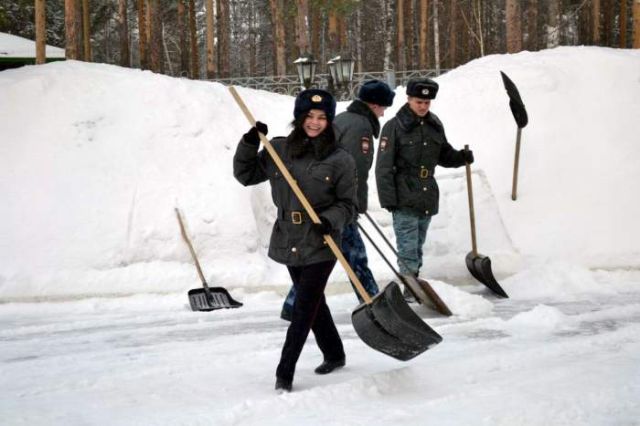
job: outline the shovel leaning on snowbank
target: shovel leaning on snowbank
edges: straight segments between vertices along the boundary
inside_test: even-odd
[[[512,192],[511,197],[514,202],[517,198],[517,188],[521,138],[521,131],[528,123],[528,116],[523,102],[516,86],[513,82],[504,72],[500,71],[504,86],[510,100],[509,105],[518,128],[516,138],[516,144],[513,175],[512,186]]]
[[[188,247],[195,264],[197,271],[202,283],[203,287],[196,289],[191,289],[188,293],[188,297],[192,311],[210,311],[223,308],[237,308],[243,306],[243,304],[233,299],[226,289],[222,287],[209,287],[204,276],[194,249],[188,236],[179,210],[175,208],[176,215],[179,223],[182,237]]]
[[[371,298],[355,274],[333,239],[330,235],[324,235],[324,240],[345,270],[364,302],[355,309],[352,314],[352,323],[357,334],[370,347],[394,358],[404,361],[414,358],[433,346],[441,342],[443,338],[424,322],[407,304],[402,295],[398,285],[394,282],[389,283],[383,291]],[[264,134],[259,133],[260,139],[268,153],[282,174],[309,216],[314,223],[320,223],[320,219],[271,144]],[[229,91],[251,125],[255,126],[255,120],[234,87],[230,86]]]
[[[500,297],[508,298],[507,294],[502,288],[496,280],[491,269],[491,262],[489,258],[478,253],[477,248],[475,222],[475,214],[473,200],[473,194],[470,163],[465,164],[470,218],[472,245],[472,251],[467,254],[465,259],[467,267],[473,277],[482,283]],[[464,149],[468,152],[469,146],[465,145]]]

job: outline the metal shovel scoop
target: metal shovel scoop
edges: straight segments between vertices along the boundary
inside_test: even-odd
[[[352,314],[352,323],[357,334],[366,344],[372,348],[399,360],[405,361],[413,358],[442,341],[442,337],[432,329],[408,306],[401,293],[398,285],[394,282],[389,283],[385,289],[372,298],[368,294],[355,274],[333,239],[330,235],[325,235],[324,239],[347,273],[364,302],[355,309]],[[320,223],[320,219],[271,144],[264,134],[259,133],[260,139],[265,148],[314,223]],[[229,90],[240,108],[251,125],[255,125],[255,120],[233,86],[229,86]]]

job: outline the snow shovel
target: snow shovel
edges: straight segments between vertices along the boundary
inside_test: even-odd
[[[407,304],[402,295],[398,285],[394,282],[389,283],[383,291],[371,298],[346,260],[331,235],[324,235],[324,240],[330,248],[347,273],[364,302],[355,309],[352,314],[352,323],[357,334],[364,342],[372,348],[399,360],[405,361],[413,358],[441,342],[443,338],[426,324]],[[264,134],[259,133],[261,142],[284,177],[309,216],[314,223],[320,223],[320,219],[271,144]],[[229,91],[251,125],[255,125],[255,120],[234,87],[230,86]]]
[[[470,164],[466,162],[466,172],[468,199],[469,204],[471,231],[472,247],[472,251],[466,255],[466,265],[471,274],[479,281],[500,297],[508,298],[507,294],[502,288],[496,280],[492,272],[491,266],[491,262],[489,258],[478,253],[477,249],[475,225],[475,215],[473,201],[473,193],[471,175]],[[469,146],[465,145],[465,151],[468,151]]]
[[[194,249],[188,236],[179,210],[175,208],[176,215],[180,226],[181,234],[188,247],[195,264],[197,271],[202,283],[203,288],[193,289],[188,292],[189,303],[193,311],[210,311],[225,308],[237,308],[243,306],[243,304],[233,299],[226,289],[219,287],[209,287],[205,279]]]
[[[528,116],[523,102],[516,86],[513,82],[504,72],[500,71],[505,89],[510,99],[509,105],[517,125],[516,147],[515,152],[514,166],[511,197],[514,202],[517,198],[517,186],[520,148],[521,138],[521,131],[528,123]]]
[[[405,286],[407,286],[419,302],[423,304],[431,303],[439,313],[449,317],[453,314],[448,307],[441,299],[435,291],[427,281],[420,278],[408,275],[402,276],[387,259],[362,226],[359,223],[358,226],[363,233],[383,259]],[[389,247],[393,252],[398,260],[406,269],[406,266],[393,246],[373,219],[366,211],[364,214]]]

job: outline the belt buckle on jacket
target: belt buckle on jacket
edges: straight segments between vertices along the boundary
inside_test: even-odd
[[[297,225],[302,224],[302,212],[298,211],[291,211],[291,219],[292,223]]]
[[[419,174],[420,178],[427,178],[429,175],[429,170],[425,168],[422,168]]]

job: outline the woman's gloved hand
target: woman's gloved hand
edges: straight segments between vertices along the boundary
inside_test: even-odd
[[[320,223],[312,223],[313,230],[322,235],[330,235],[333,229],[331,224],[326,218],[322,217],[320,217]]]
[[[264,123],[257,121],[254,126],[248,132],[243,135],[243,140],[248,143],[257,146],[260,144],[260,140],[258,132],[259,132],[266,136],[268,132],[268,126]]]

